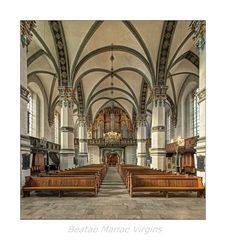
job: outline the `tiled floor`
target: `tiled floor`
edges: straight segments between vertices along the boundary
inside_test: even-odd
[[[131,219],[180,219],[198,219],[196,220],[205,219],[205,198],[197,198],[195,193],[185,193],[169,194],[169,198],[165,198],[158,194],[146,194],[142,196],[131,198],[130,197],[124,184],[116,171],[115,167],[110,167],[99,192],[97,197],[90,197],[86,195],[82,196],[74,193],[65,193],[63,197],[59,198],[57,194],[42,192],[44,193],[31,193],[31,197],[21,198],[21,219],[102,219],[122,219],[126,220]]]

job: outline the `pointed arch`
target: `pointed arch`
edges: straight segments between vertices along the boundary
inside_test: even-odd
[[[115,51],[125,52],[130,54],[136,57],[143,62],[150,74],[152,79],[154,79],[152,73],[150,69],[150,66],[148,62],[144,56],[137,51],[132,48],[127,47],[122,45],[108,45],[94,50],[90,52],[80,60],[80,61],[77,65],[72,71],[72,76],[73,82],[76,76],[76,75],[83,64],[93,57],[95,57],[95,56],[106,52]]]

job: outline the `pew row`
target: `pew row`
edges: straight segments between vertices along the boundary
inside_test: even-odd
[[[90,165],[82,167],[68,169],[62,170],[58,172],[59,174],[63,173],[67,173],[66,172],[70,174],[72,172],[91,172],[100,174],[101,178],[101,180],[103,180],[107,172],[107,168],[99,166],[88,166]]]
[[[96,196],[98,192],[98,185],[97,180],[95,176],[90,176],[86,175],[88,176],[84,176],[62,177],[26,177],[25,185],[22,187],[23,197],[30,196],[30,192],[33,191],[56,191],[59,193],[59,197],[61,197],[63,193],[63,192],[67,191],[80,192],[88,192],[93,193],[95,197]]]
[[[124,181],[128,189],[129,189],[129,185],[130,181],[129,182],[130,176],[131,174],[142,175],[159,176],[178,176],[181,174],[177,173],[173,173],[172,171],[166,172],[168,171],[164,171],[152,169],[133,169],[129,168],[125,170],[127,171],[126,172],[124,177],[125,181]],[[182,175],[184,176],[188,176],[187,173],[186,175]]]
[[[160,176],[140,175],[130,174],[129,193],[131,197],[133,197],[135,192],[136,193],[153,192],[163,192],[164,196],[168,197],[168,193],[171,192],[185,192],[183,191],[197,192],[197,196],[199,197],[203,197],[204,195],[204,187],[202,183],[202,178],[200,177],[195,177],[183,176],[185,177],[177,176],[172,176],[174,177],[166,176]]]
[[[39,174],[39,177],[68,177],[85,176],[94,176],[96,178],[98,190],[100,188],[101,182],[101,178],[99,174],[95,172],[88,172],[82,171],[80,172],[67,172],[53,173],[49,173],[49,175],[47,175]]]

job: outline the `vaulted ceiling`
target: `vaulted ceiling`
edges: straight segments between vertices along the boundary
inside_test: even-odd
[[[50,112],[55,107],[58,99],[58,86],[71,86],[75,89],[77,101],[77,112],[87,114],[91,111],[93,116],[113,99],[117,105],[127,111],[132,120],[133,111],[137,113],[145,113],[150,106],[151,88],[155,85],[168,85],[168,99],[172,107],[177,106],[180,93],[184,83],[189,76],[197,79],[199,61],[197,51],[194,46],[191,31],[189,28],[190,21],[157,21],[151,20],[143,21],[70,21],[36,21],[36,27],[33,31],[33,38],[31,43],[28,48],[28,82],[37,81],[45,94]],[[113,67],[113,72],[111,72],[112,62],[110,58],[112,54],[114,56]]]

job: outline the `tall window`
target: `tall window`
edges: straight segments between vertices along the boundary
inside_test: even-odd
[[[29,100],[27,107],[27,130],[29,135],[32,136],[36,137],[40,137],[40,104],[39,99],[37,94],[33,92],[32,91],[28,98]]]
[[[59,144],[59,123],[60,125],[59,120],[59,113],[56,111],[55,110],[54,117],[54,139],[55,143]]]
[[[166,143],[170,143],[172,138],[173,138],[173,129],[171,116],[170,111],[167,111],[166,116]]]
[[[30,136],[32,135],[33,131],[33,103],[32,94],[30,94],[28,98],[29,100],[27,107],[27,131]]]
[[[198,88],[194,91],[192,100],[193,114],[193,136],[195,136],[199,135],[199,129],[200,125],[199,116],[199,110],[198,95]]]

